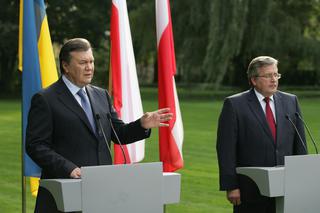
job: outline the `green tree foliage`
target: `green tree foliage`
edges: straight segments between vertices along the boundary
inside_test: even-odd
[[[94,47],[98,47],[102,45],[101,41],[106,39],[105,34],[106,30],[109,29],[110,19],[110,1],[106,0],[77,1],[71,0],[56,0],[52,1],[48,0],[47,3],[47,13],[51,36],[53,41],[61,44],[67,39],[78,37],[83,37],[88,39],[92,43]]]
[[[282,82],[286,84],[317,84],[319,77],[318,71],[319,43],[319,31],[318,27],[319,2],[315,0],[293,0],[289,1],[285,0],[204,0],[200,1],[184,0],[171,1],[172,18],[178,74],[177,78],[182,82],[207,82],[217,89],[222,85],[234,85],[247,87],[246,68],[251,59],[259,55],[270,55],[276,57],[280,62],[279,69],[284,75]],[[155,27],[152,16],[154,9],[153,1],[134,0],[130,4],[129,11],[134,44],[138,66],[145,67],[150,63],[156,64]]]
[[[16,88],[18,80],[17,62],[18,40],[18,32],[19,28],[18,24],[19,14],[19,2],[12,0],[7,0],[5,4],[1,7],[0,11],[0,94],[5,94],[12,91]],[[13,73],[16,72],[16,75]]]
[[[94,49],[95,63],[95,74],[94,83],[107,89],[108,81],[108,74],[109,58],[108,31],[110,23],[110,12],[111,2],[107,0],[76,1],[72,0],[55,0],[47,2],[47,13],[50,30],[52,41],[61,45],[68,39],[78,37],[82,37],[88,39],[91,43]]]
[[[155,2],[153,1],[129,0],[131,1],[127,1],[127,6],[129,14],[129,20],[131,28],[132,38],[134,51],[137,64],[137,71],[140,83],[148,83],[157,79],[156,67],[157,49],[156,39],[155,16]]]
[[[172,18],[173,30],[175,41],[175,47],[178,73],[182,81],[191,82],[200,82],[204,81],[204,73],[201,68],[206,54],[205,50],[206,50],[209,38],[208,38],[210,18],[209,20],[210,12],[210,8],[211,0],[203,0],[200,2],[196,2],[192,0],[187,0],[183,1],[171,1],[172,11]]]
[[[302,84],[303,79],[307,80],[308,75],[312,77],[318,68],[314,66],[316,62],[312,56],[318,55],[319,41],[314,37],[305,35],[305,31],[309,28],[309,23],[312,17],[316,16],[315,7],[318,4],[317,1],[275,1],[262,0],[264,1],[251,1],[249,5],[249,11],[247,21],[244,32],[244,37],[241,48],[240,54],[236,55],[234,59],[233,64],[244,71],[252,58],[259,55],[271,55],[280,60],[279,68],[279,72],[284,73],[284,78],[280,80],[285,84]],[[242,84],[238,82],[244,72],[234,69],[227,70],[233,73],[234,78],[229,78],[229,84]],[[315,82],[313,78],[308,81],[309,84]],[[309,64],[308,68],[302,64]],[[311,68],[308,73],[304,71]]]
[[[184,1],[185,5],[180,1],[173,1],[173,20],[176,45],[176,54],[178,61],[178,68],[182,70],[183,76],[182,80],[189,82],[207,82],[217,89],[223,84],[243,86],[247,86],[246,75],[245,71],[251,59],[259,55],[270,55],[279,59],[280,63],[279,68],[285,77],[281,80],[286,84],[299,84],[303,83],[316,84],[319,78],[318,60],[319,54],[319,30],[318,26],[319,2],[315,0],[310,1],[264,0],[214,0],[210,1]]]
[[[318,72],[317,59],[320,46],[317,38],[310,34],[306,37],[306,32],[311,26],[309,22],[319,15],[316,10],[319,6],[319,1],[289,1],[285,0],[279,1],[262,0],[258,1],[252,0],[237,0],[233,1],[217,0],[211,1],[210,21],[208,35],[208,43],[202,67],[206,82],[211,82],[216,89],[223,83],[231,85],[247,85],[245,71],[248,64],[251,59],[259,55],[270,55],[279,59],[280,63],[279,67],[281,72],[286,76],[282,81],[287,84],[298,84],[303,83],[301,77],[309,83],[316,83],[315,78]]]
[[[177,66],[177,81],[186,83],[205,82],[216,88],[225,85],[247,86],[246,79],[246,67],[252,58],[259,55],[270,55],[280,60],[280,72],[284,74],[281,83],[299,85],[303,84],[314,85],[320,85],[320,45],[319,41],[320,37],[319,23],[320,5],[319,0],[205,0],[198,1],[187,0],[172,0],[171,7]],[[52,40],[58,48],[65,40],[75,37],[84,37],[91,41],[95,49],[96,65],[96,75],[95,82],[106,87],[108,80],[109,56],[109,38],[107,33],[110,28],[110,17],[111,1],[105,0],[78,1],[70,0],[47,0],[47,13]],[[150,83],[152,80],[156,81],[157,54],[155,16],[155,1],[131,0],[127,2],[138,73],[141,83]],[[18,25],[19,1],[5,0],[4,6],[0,10],[0,71],[0,93],[6,93],[10,91],[19,90],[19,75],[17,71]]]
[[[222,82],[234,57],[240,53],[241,44],[243,43],[244,31],[247,19],[249,2],[248,0],[229,0],[223,1],[219,0],[211,1],[209,20],[210,19],[208,37],[209,37],[204,60],[203,63],[203,69],[205,70],[206,82],[210,82],[214,83],[215,88],[218,88]]]

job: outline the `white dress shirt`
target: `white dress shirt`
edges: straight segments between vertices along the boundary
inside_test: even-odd
[[[264,100],[265,97],[255,89],[254,90],[256,95],[262,108],[264,112],[265,115],[266,113],[265,109],[266,107],[266,102]],[[269,104],[273,114],[273,116],[275,120],[276,123],[275,107],[275,103],[274,100],[273,95],[269,97],[270,99]]]

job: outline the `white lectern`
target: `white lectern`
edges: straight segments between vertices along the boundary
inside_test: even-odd
[[[103,166],[81,167],[81,179],[49,179],[41,180],[40,186],[48,189],[53,196],[56,202],[58,210],[65,212],[76,211],[81,211],[84,213],[103,213],[107,212],[118,213],[123,213],[127,212],[134,213],[148,212],[159,213],[163,213],[163,204],[179,203],[180,197],[180,191],[181,175],[176,173],[162,173],[162,163],[147,163]]]
[[[237,168],[237,173],[245,175],[251,178],[257,185],[262,195],[270,197],[275,197],[277,213],[314,213],[320,211],[320,198],[319,194],[320,190],[320,155],[301,155],[297,156],[285,156],[285,165],[282,167],[241,167]]]

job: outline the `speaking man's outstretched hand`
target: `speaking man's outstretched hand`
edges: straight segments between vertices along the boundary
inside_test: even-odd
[[[164,108],[151,112],[147,112],[141,117],[140,121],[143,128],[147,129],[159,127],[166,127],[170,125],[167,122],[172,119],[173,115],[174,114],[170,112],[170,108]]]

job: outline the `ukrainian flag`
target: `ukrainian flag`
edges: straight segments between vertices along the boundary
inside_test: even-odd
[[[20,13],[19,36],[19,70],[22,71],[22,131],[23,136],[22,137],[23,146],[22,151],[24,165],[23,175],[31,177],[39,177],[41,173],[41,169],[37,166],[25,152],[25,140],[27,121],[27,117],[30,106],[32,96],[41,89],[46,87],[55,82],[58,78],[54,55],[51,40],[47,19],[44,0],[20,0]],[[37,179],[31,178],[31,191],[36,197],[39,182]]]

